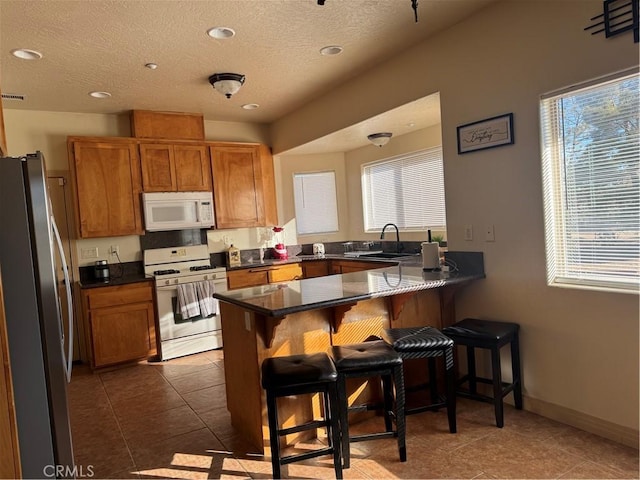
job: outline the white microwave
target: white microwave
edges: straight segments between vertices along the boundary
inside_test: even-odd
[[[165,231],[214,227],[214,217],[213,198],[211,192],[160,192],[156,193],[142,193],[145,223],[145,231]]]

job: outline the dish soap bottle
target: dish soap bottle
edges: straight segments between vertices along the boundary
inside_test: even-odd
[[[227,252],[227,258],[229,266],[238,266],[241,264],[240,251],[239,249],[235,247],[231,244]]]

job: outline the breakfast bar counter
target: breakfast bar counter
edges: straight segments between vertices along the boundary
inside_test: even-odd
[[[454,295],[457,290],[473,281],[484,278],[481,253],[466,251],[457,263],[457,272],[426,272],[413,261],[401,262],[397,265],[381,264],[381,268],[371,270],[292,281],[214,293],[220,301],[226,382],[227,406],[234,426],[260,454],[268,440],[268,427],[265,402],[260,380],[260,365],[265,358],[303,353],[326,352],[331,346],[362,342],[372,335],[380,335],[385,328],[398,328],[428,325],[441,328],[454,322]],[[279,406],[282,419],[311,418],[318,407],[317,400],[306,402],[282,400]],[[407,385],[419,382],[408,372]],[[369,395],[366,389],[358,391],[358,395]]]

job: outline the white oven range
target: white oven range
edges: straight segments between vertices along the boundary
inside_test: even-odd
[[[160,360],[166,360],[222,347],[221,322],[217,300],[209,298],[209,308],[213,314],[205,309],[204,315],[198,305],[203,295],[196,295],[199,298],[185,297],[185,292],[212,293],[216,291],[226,291],[227,287],[226,271],[224,267],[211,266],[210,256],[206,245],[150,249],[144,251],[144,274],[155,277],[156,309],[158,321],[158,333],[160,340]],[[191,300],[188,314],[184,315],[185,311],[184,298]],[[199,290],[204,282],[208,284],[208,290]]]

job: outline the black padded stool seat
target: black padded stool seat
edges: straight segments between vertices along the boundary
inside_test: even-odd
[[[390,344],[403,359],[427,358],[428,362],[429,378],[428,386],[431,396],[431,404],[405,410],[406,415],[422,412],[428,410],[436,410],[443,407],[447,407],[447,412],[450,432],[455,433],[457,429],[456,424],[456,415],[455,378],[453,354],[454,342],[434,327],[425,326],[424,327],[395,328],[383,330],[383,340]],[[444,401],[440,396],[437,388],[435,359],[443,356],[445,369],[445,377],[446,395]],[[424,388],[424,384],[416,388]]]
[[[324,455],[333,454],[336,478],[342,479],[341,448],[337,383],[338,374],[332,360],[324,353],[318,353],[266,358],[262,364],[262,386],[266,391],[271,450],[273,479],[282,478],[281,471],[283,465]],[[281,429],[278,421],[277,398],[311,393],[323,393],[323,419],[310,421],[303,424]],[[304,453],[282,457],[280,450],[280,436],[318,428],[326,427],[329,446]]]
[[[331,355],[338,372],[338,393],[340,404],[343,468],[350,468],[350,442],[355,442],[390,437],[397,437],[400,461],[406,461],[406,435],[404,407],[405,397],[402,364],[402,359],[393,348],[380,340],[348,345],[332,346]],[[361,377],[377,377],[381,379],[384,398],[384,408],[385,432],[349,436],[348,411],[361,411],[377,409],[381,405],[354,405],[349,408],[346,387],[346,378]],[[397,430],[393,431],[393,420],[395,416]],[[395,410],[394,407],[394,385],[395,387]]]
[[[458,395],[494,404],[496,423],[498,427],[502,428],[504,424],[503,397],[513,391],[515,407],[522,410],[522,397],[519,344],[519,325],[515,323],[473,319],[467,318],[443,329],[444,333],[458,345],[467,346],[467,374],[458,380],[459,385],[469,381],[469,391],[458,388]],[[475,348],[489,349],[491,353],[492,379],[478,377],[476,373]],[[500,348],[510,343],[512,368],[512,383],[502,382],[501,373]],[[493,397],[482,395],[477,392],[477,382],[493,385]]]

